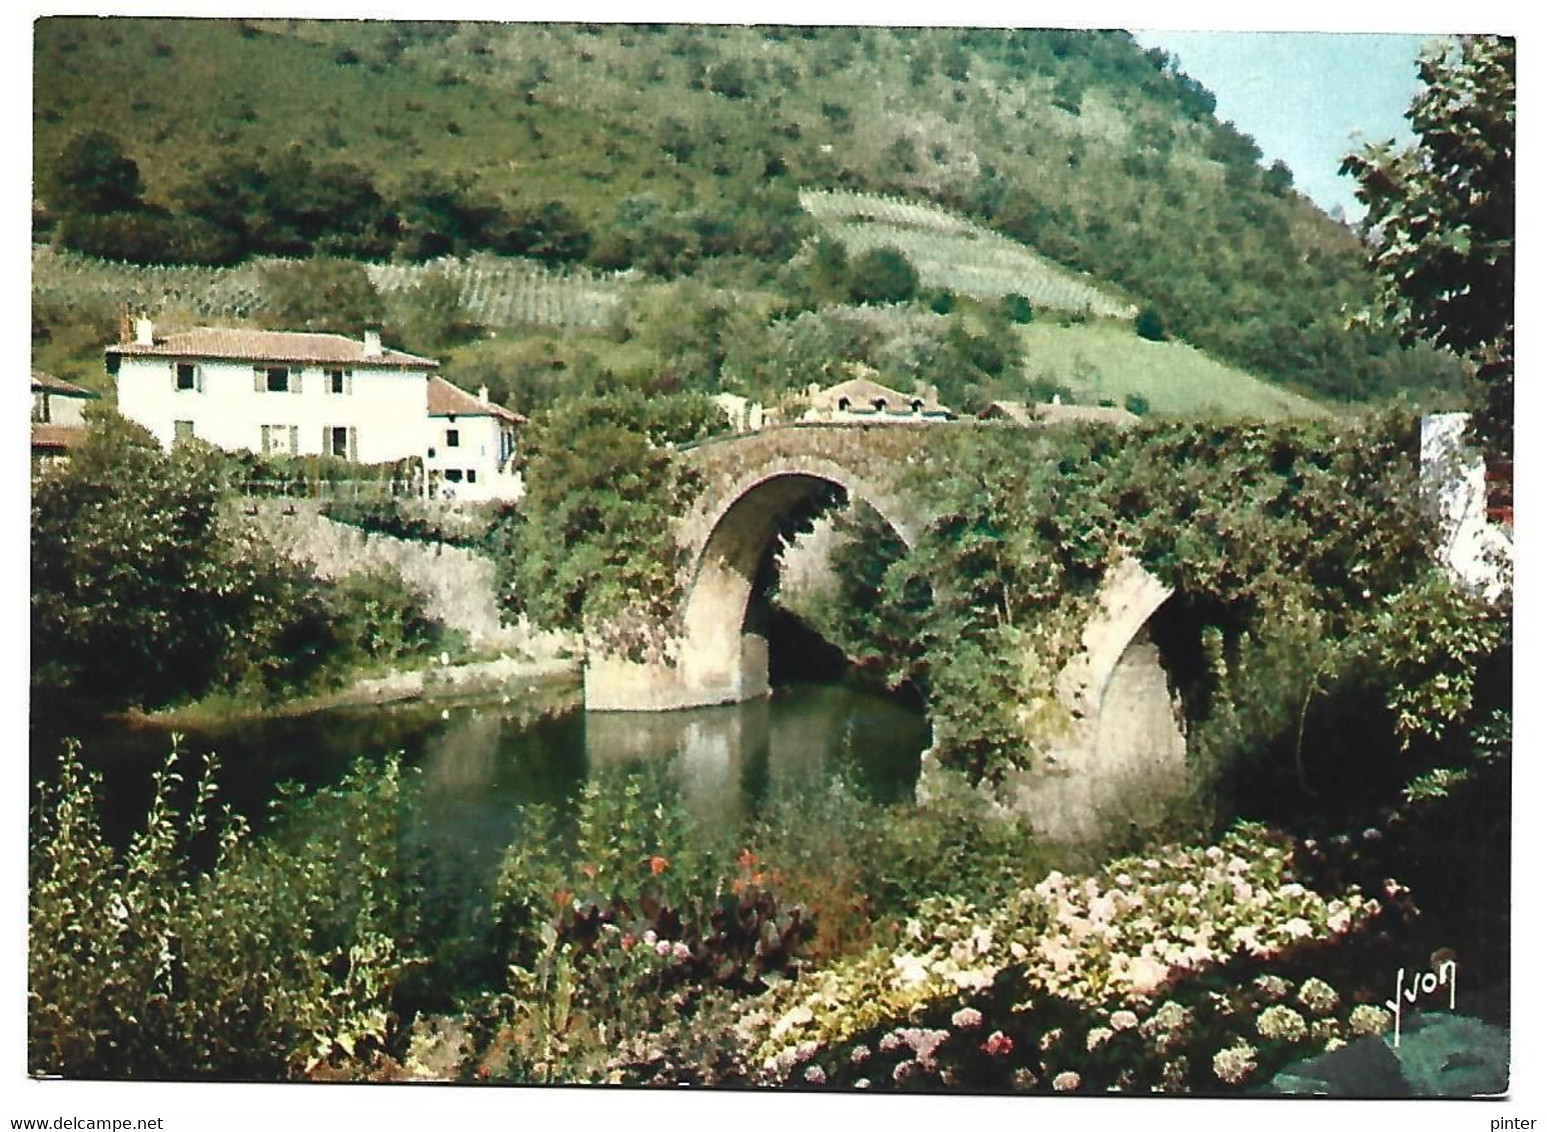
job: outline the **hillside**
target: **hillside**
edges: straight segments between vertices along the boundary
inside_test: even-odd
[[[1369,300],[1357,240],[1292,190],[1281,170],[1262,170],[1253,142],[1213,118],[1213,97],[1160,52],[1143,52],[1126,33],[929,29],[543,25],[53,18],[36,23],[35,158],[38,233],[49,240],[70,229],[49,191],[71,139],[102,129],[138,167],[144,207],[184,223],[187,241],[148,242],[218,259],[263,252],[409,260],[496,251],[666,280],[701,278],[719,295],[785,283],[807,238],[840,222],[800,206],[882,193],[898,204],[943,208],[981,233],[979,249],[996,257],[975,280],[941,275],[947,263],[917,231],[903,235],[849,219],[836,234],[857,247],[904,242],[926,284],[989,301],[1009,261],[1043,264],[1034,300],[1054,306],[1076,281],[1116,307],[1153,308],[1172,337],[1283,386],[1340,401],[1450,383],[1454,373],[1376,333],[1346,329],[1346,314]],[[716,383],[721,357],[696,367]]]

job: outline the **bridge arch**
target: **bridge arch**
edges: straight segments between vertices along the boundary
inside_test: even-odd
[[[679,664],[685,685],[710,697],[706,702],[742,700],[768,691],[768,662],[766,640],[745,629],[758,569],[785,516],[814,500],[830,487],[841,488],[849,500],[869,504],[910,548],[918,538],[913,520],[890,492],[861,473],[830,459],[812,458],[798,462],[779,461],[747,471],[702,505],[691,546],[696,547],[682,609],[682,647]]]

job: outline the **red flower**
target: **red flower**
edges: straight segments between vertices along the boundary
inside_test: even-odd
[[[652,855],[649,859],[649,866],[652,876],[658,876],[668,868],[670,862],[665,858],[658,855]]]
[[[594,880],[598,872],[598,867],[593,864],[585,864],[580,867],[580,871],[590,880]]]
[[[744,870],[750,872],[752,868],[756,865],[757,858],[748,847],[744,849],[738,858],[738,865]]]
[[[1014,1047],[1013,1040],[1001,1031],[996,1030],[980,1046],[983,1052],[993,1055],[1005,1055],[1010,1053]]]

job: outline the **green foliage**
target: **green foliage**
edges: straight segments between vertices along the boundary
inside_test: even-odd
[[[86,214],[125,213],[138,211],[143,205],[144,186],[137,163],[124,152],[115,138],[100,130],[93,129],[75,136],[65,145],[54,164],[45,190],[50,204],[57,212]]]
[[[1330,751],[1337,725],[1357,721],[1361,752],[1373,767],[1422,734],[1432,744],[1467,718],[1482,695],[1470,674],[1502,645],[1497,620],[1451,588],[1431,567],[1411,462],[1416,443],[1411,422],[1394,416],[1360,423],[1196,428],[1154,425],[1121,436],[1106,428],[946,433],[907,482],[937,519],[906,555],[856,549],[861,561],[844,566],[837,608],[852,610],[839,636],[864,640],[855,655],[874,658],[890,680],[920,683],[933,707],[937,754],[974,777],[996,777],[1012,766],[1035,766],[1020,711],[1052,696],[1054,676],[1075,650],[1100,579],[1117,558],[1133,555],[1176,591],[1190,634],[1214,625],[1214,652],[1191,661],[1193,751],[1203,774],[1255,753],[1279,767],[1261,779],[1295,787],[1301,749]],[[1321,719],[1307,739],[1304,716]]]
[[[415,959],[398,913],[394,869],[401,784],[395,764],[284,813],[287,832],[258,843],[228,807],[217,817],[217,765],[207,762],[190,801],[184,802],[176,750],[155,778],[155,794],[144,825],[121,854],[105,842],[99,822],[100,781],[84,771],[74,751],[65,753],[56,782],[42,786],[33,828],[29,902],[28,1070],[70,1077],[268,1079],[301,1075],[334,1058],[364,1059],[396,1039],[395,987]]]
[[[631,387],[603,396],[582,396],[561,402],[533,422],[521,469],[529,487],[519,512],[506,513],[491,532],[503,603],[511,614],[524,614],[543,627],[598,633],[628,651],[647,648],[652,632],[649,622],[669,617],[678,583],[679,553],[669,523],[696,489],[672,455],[671,446],[702,438],[725,426],[724,416],[708,398],[692,394],[654,394]],[[643,621],[625,620],[625,613],[643,615]]]
[[[1464,36],[1459,41],[1432,46],[1418,61],[1423,88],[1407,113],[1418,141],[1399,151],[1392,141],[1373,144],[1345,158],[1341,171],[1357,178],[1359,199],[1368,206],[1362,230],[1371,241],[1370,262],[1381,282],[1381,304],[1407,340],[1423,339],[1469,360],[1482,384],[1485,413],[1482,434],[1490,448],[1507,452],[1512,448],[1513,391],[1515,172],[1515,42],[1504,36]]]
[[[881,247],[867,250],[854,257],[849,265],[849,296],[855,303],[892,303],[908,301],[916,294],[919,284],[919,273],[903,252],[893,247]]]
[[[1137,416],[1145,416],[1151,411],[1150,401],[1141,394],[1137,393],[1129,393],[1124,400],[1124,408],[1129,412]]]
[[[1032,319],[1032,309],[1029,301],[1026,296],[1019,294],[1006,294],[1001,301],[1002,310],[1009,321],[1021,324],[1029,323]]]
[[[153,708],[225,687],[261,698],[309,688],[360,659],[393,655],[435,640],[420,599],[383,578],[342,590],[321,585],[225,515],[233,462],[204,444],[185,442],[166,455],[147,432],[115,415],[102,413],[66,466],[37,480],[31,516],[33,682],[63,689],[96,705]],[[366,599],[387,604],[370,610],[352,604]]]
[[[329,259],[314,259],[295,262],[267,264],[260,271],[260,284],[267,299],[263,322],[273,329],[331,332],[358,338],[366,328],[380,326],[385,314],[384,304],[363,266],[348,261]]]
[[[1136,317],[1134,322],[1135,332],[1142,338],[1152,341],[1165,341],[1167,337],[1163,321],[1158,311],[1153,307],[1145,307]]]

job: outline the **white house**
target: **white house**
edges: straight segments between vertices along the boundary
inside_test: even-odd
[[[133,339],[106,349],[108,371],[117,375],[119,412],[147,427],[167,449],[179,438],[196,437],[225,449],[281,455],[324,455],[371,465],[417,457],[424,461],[426,490],[442,497],[471,500],[519,496],[521,480],[507,472],[521,416],[489,402],[485,390],[476,398],[437,376],[438,361],[383,347],[378,333],[368,331],[360,341],[337,334],[203,328],[157,336],[149,319],[135,321]]]
[[[424,450],[427,488],[430,497],[469,501],[485,501],[491,499],[519,499],[524,490],[521,477],[509,467],[515,451],[516,427],[525,420],[518,414],[489,401],[487,387],[481,387],[476,397],[437,376],[430,376],[428,392],[428,439]]]
[[[68,450],[85,437],[84,407],[88,402],[99,399],[99,394],[41,371],[31,370],[32,407],[31,412],[31,451],[34,458],[44,463],[67,456]]]
[[[180,437],[197,437],[225,449],[289,455],[328,455],[366,463],[382,463],[422,455],[426,431],[429,380],[438,362],[383,347],[378,334],[369,331],[361,342],[336,334],[202,328],[156,337],[149,319],[136,320],[134,340],[106,349],[107,370],[117,375],[119,412],[149,429],[166,448]]]

